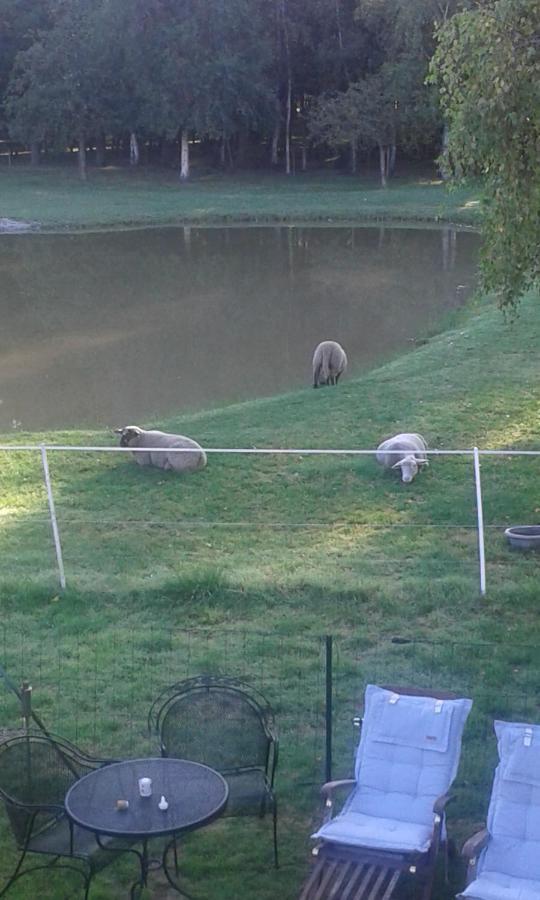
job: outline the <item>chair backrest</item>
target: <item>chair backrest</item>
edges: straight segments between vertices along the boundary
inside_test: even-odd
[[[258,768],[267,773],[271,746],[274,742],[272,711],[262,695],[246,684],[235,679],[216,676],[199,676],[179,683],[166,690],[158,699],[162,704],[156,713],[150,713],[150,721],[154,717],[164,755],[202,762],[225,774],[244,769]]]
[[[40,734],[27,734],[14,737],[0,743],[0,797],[4,801],[12,829],[18,843],[22,844],[28,836],[29,827],[34,834],[38,828],[42,828],[61,814],[65,795],[69,787],[93,766],[87,764],[86,758],[67,742]]]
[[[456,698],[447,692],[418,692],[411,688],[390,688],[368,685],[366,689],[363,725],[355,763],[356,788],[347,802],[347,809],[379,817],[428,825],[433,822],[433,806],[436,799],[448,791],[456,775],[459,762],[463,729],[473,701],[463,698]]]
[[[487,821],[490,840],[478,863],[477,872],[489,871],[520,878],[536,880],[540,883],[540,725],[495,721],[494,726],[498,742],[499,762],[495,774]]]

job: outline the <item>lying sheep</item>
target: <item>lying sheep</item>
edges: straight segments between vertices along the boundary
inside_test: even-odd
[[[313,370],[313,387],[317,388],[321,385],[337,385],[339,379],[347,367],[347,356],[343,348],[338,342],[332,341],[324,341],[319,343],[314,352],[312,364]]]
[[[115,433],[120,435],[120,446],[124,447],[173,448],[193,448],[194,452],[174,453],[161,452],[157,453],[147,452],[149,453],[139,452],[133,454],[138,464],[142,466],[150,465],[167,470],[173,470],[177,472],[193,471],[204,467],[207,462],[206,454],[197,442],[185,436],[165,433],[157,430],[146,431],[137,426],[126,426],[122,428],[115,429]]]
[[[411,483],[420,467],[429,465],[426,454],[427,444],[425,440],[419,433],[402,433],[388,439],[381,443],[377,449],[376,459],[379,464],[389,469],[401,469],[402,482]],[[390,450],[401,452],[399,453],[389,453]]]

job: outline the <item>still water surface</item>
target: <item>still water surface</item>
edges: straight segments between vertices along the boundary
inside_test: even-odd
[[[313,347],[322,339],[338,339],[346,348],[353,374],[397,351],[442,322],[446,312],[463,303],[473,290],[479,241],[478,235],[456,231],[394,228],[262,227],[254,228],[176,228],[76,235],[0,235],[0,430],[57,428],[81,425],[109,427],[130,422],[148,423],[166,414],[270,394],[309,383]]]

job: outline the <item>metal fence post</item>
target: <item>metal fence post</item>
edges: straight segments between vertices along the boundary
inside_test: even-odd
[[[476,497],[478,533],[478,545],[480,578],[480,593],[483,597],[486,593],[485,549],[484,534],[483,508],[480,471],[479,454],[478,448],[474,446],[474,466]]]
[[[333,723],[333,637],[330,635],[325,635],[325,681],[326,687],[325,700],[325,782],[332,781],[332,755]]]
[[[66,583],[61,544],[57,522],[51,482],[46,449],[44,445],[40,445],[41,456],[48,501],[50,517],[60,581],[61,590],[66,588]]]

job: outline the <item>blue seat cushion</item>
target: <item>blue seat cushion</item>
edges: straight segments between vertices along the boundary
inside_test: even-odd
[[[518,878],[494,872],[485,871],[478,878],[474,880],[460,896],[472,900],[540,900],[540,882],[528,879]]]
[[[432,837],[432,827],[409,822],[377,817],[356,812],[349,811],[341,814],[322,826],[312,837],[318,839],[343,844],[368,848],[376,848],[389,851],[425,852],[429,849]]]

